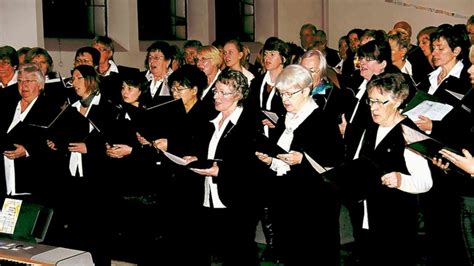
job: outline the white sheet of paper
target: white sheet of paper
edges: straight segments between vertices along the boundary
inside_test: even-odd
[[[274,112],[269,111],[265,110],[262,110],[263,113],[270,119],[273,124],[277,124],[279,118],[277,114]]]
[[[15,229],[16,224],[18,219],[21,206],[22,202],[22,200],[7,198],[6,198],[3,205],[0,215],[0,232],[9,234],[13,234]]]
[[[420,132],[405,125],[402,125],[402,129],[404,138],[406,142],[406,144],[410,144],[428,139],[430,139],[430,137]]]
[[[327,171],[327,169],[326,169],[318,163],[305,152],[304,154],[305,156],[308,160],[314,169],[320,174],[321,174]]]
[[[420,114],[427,117],[434,121],[439,121],[443,119],[454,107],[450,105],[437,102],[429,101],[424,101],[412,109],[404,113],[406,115],[413,121],[418,121]]]
[[[445,89],[445,91],[449,93],[457,99],[460,100],[466,95],[459,93],[449,90]]]
[[[164,152],[164,155],[168,158],[173,162],[180,165],[184,165],[183,166],[188,164],[186,160],[182,159],[182,158],[168,152]]]

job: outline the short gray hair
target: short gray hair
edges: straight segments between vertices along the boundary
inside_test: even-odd
[[[44,89],[45,83],[45,78],[42,72],[40,67],[36,64],[32,63],[28,63],[24,64],[20,64],[18,74],[19,76],[25,74],[25,75],[30,74],[34,74],[36,77],[37,81],[40,85],[41,89]]]
[[[307,88],[311,88],[312,84],[312,79],[310,71],[306,68],[300,65],[292,64],[283,69],[283,70],[278,76],[275,83],[275,86],[278,90],[292,88],[302,89]]]

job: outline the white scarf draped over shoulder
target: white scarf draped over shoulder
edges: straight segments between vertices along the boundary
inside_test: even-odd
[[[318,106],[311,97],[304,105],[301,110],[296,113],[287,113],[285,119],[285,129],[278,141],[277,144],[285,150],[289,152],[291,144],[293,140],[294,135],[293,133],[298,127],[314,110],[318,108]],[[290,165],[283,161],[274,157],[270,166],[273,171],[277,172],[277,176],[281,176],[286,174],[290,169]]]

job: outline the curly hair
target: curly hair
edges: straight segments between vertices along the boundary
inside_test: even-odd
[[[226,68],[220,74],[217,79],[217,82],[219,82],[232,87],[241,95],[241,99],[238,102],[238,106],[242,106],[248,95],[250,90],[249,91],[248,81],[244,74],[242,72]]]

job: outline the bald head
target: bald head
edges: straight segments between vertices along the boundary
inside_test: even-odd
[[[410,38],[412,35],[412,29],[410,25],[410,24],[405,21],[400,21],[396,23],[393,27],[393,29],[395,29],[399,28],[404,29],[408,34]]]

